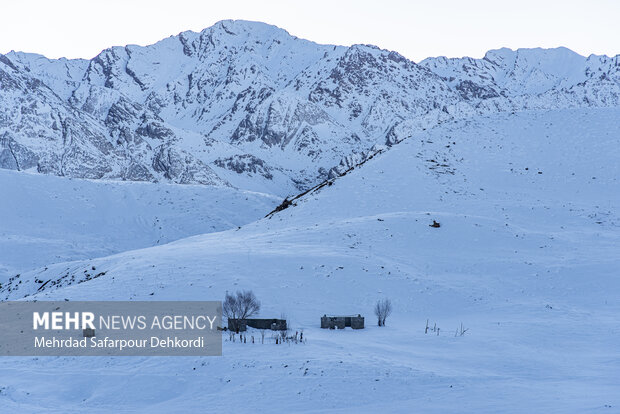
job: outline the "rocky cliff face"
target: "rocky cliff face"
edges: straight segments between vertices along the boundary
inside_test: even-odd
[[[583,57],[567,49],[502,49],[488,52],[484,59],[429,58],[417,64],[398,54],[365,45],[346,47],[320,45],[290,36],[286,31],[265,24],[241,21],[223,21],[199,33],[185,32],[146,47],[132,46],[108,48],[91,60],[50,60],[38,55],[13,52],[0,56],[0,167],[76,177],[242,186],[259,190],[268,189],[285,195],[311,185],[350,166],[382,148],[406,139],[413,131],[434,126],[446,120],[482,113],[548,108],[620,105],[620,57],[595,56]]]

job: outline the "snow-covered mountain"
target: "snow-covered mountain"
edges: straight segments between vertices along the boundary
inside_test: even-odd
[[[283,195],[295,193],[331,176],[336,176],[380,149],[447,120],[501,111],[617,106],[620,98],[620,57],[595,56],[583,57],[565,49],[503,49],[488,52],[483,59],[429,58],[417,64],[396,53],[364,44],[347,47],[318,44],[290,36],[286,31],[266,24],[243,21],[223,21],[199,33],[184,32],[146,47],[132,45],[108,48],[91,60],[51,60],[39,55],[17,52],[0,55],[0,167],[75,177],[228,185]]]
[[[491,114],[450,122],[422,131],[319,189],[295,200],[289,208],[244,226],[105,257],[54,264],[14,275],[0,290],[1,299],[58,300],[199,300],[223,298],[225,292],[251,288],[262,302],[261,317],[286,315],[294,332],[303,330],[306,344],[278,345],[266,338],[266,344],[233,342],[224,334],[223,357],[196,358],[0,358],[0,406],[7,412],[112,412],[121,407],[127,412],[224,412],[234,410],[239,412],[474,413],[612,413],[620,404],[617,381],[620,370],[618,278],[620,231],[620,164],[620,108],[578,109]],[[320,330],[319,318],[325,313],[365,315],[365,330]],[[385,327],[377,327],[371,313],[376,299],[390,297],[395,308]],[[464,336],[454,335],[461,322],[468,331]],[[426,323],[441,329],[425,334]],[[435,219],[442,227],[429,227]]]
[[[223,357],[214,358],[11,358],[0,358],[0,412],[129,412],[385,412],[560,413],[611,412],[620,405],[617,380],[620,371],[618,279],[620,232],[620,66],[619,57],[581,56],[563,48],[489,51],[483,59],[430,58],[416,64],[396,53],[365,45],[346,47],[315,44],[263,23],[224,21],[199,33],[185,32],[149,46],[112,47],[90,60],[55,60],[16,51],[0,56],[0,168],[0,188],[0,300],[221,300],[227,290],[252,289],[262,302],[261,317],[287,316],[291,329],[304,332],[304,344],[242,343],[224,335]],[[325,313],[364,314],[365,330],[320,330],[319,317]],[[385,327],[374,327],[373,306],[379,298],[391,298],[395,310]],[[425,333],[427,322],[441,329]]]
[[[561,47],[553,49],[519,49],[515,51],[505,48],[487,52],[483,59],[473,59],[469,58],[451,59],[443,57],[426,59],[419,64],[435,72],[452,87],[457,90],[463,99],[473,101],[480,106],[501,108],[501,97],[506,98],[513,106],[512,110],[529,109],[555,109],[567,107],[612,107],[618,105],[618,99],[620,72],[620,54],[612,58],[605,56],[591,55],[586,58],[566,48]]]

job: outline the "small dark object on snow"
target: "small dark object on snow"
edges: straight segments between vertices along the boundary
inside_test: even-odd
[[[95,330],[91,328],[87,328],[83,329],[83,337],[87,338],[94,337],[95,337]]]
[[[438,228],[440,227],[440,223],[439,223],[434,220],[433,219],[433,224],[429,225],[429,226],[434,228]]]

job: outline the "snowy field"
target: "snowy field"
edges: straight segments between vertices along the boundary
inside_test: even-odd
[[[224,187],[123,182],[75,179],[24,173],[0,169],[0,218],[0,283],[4,283],[9,277],[27,269],[59,262],[103,256],[127,250],[162,244],[188,236],[222,230],[242,225],[262,217],[281,201],[279,197]]]
[[[0,290],[0,298],[95,300],[220,300],[227,290],[252,289],[262,302],[261,317],[287,317],[294,332],[303,330],[306,343],[291,345],[232,343],[225,337],[223,357],[101,358],[0,358],[0,412],[120,412],[178,413],[197,412],[344,412],[575,413],[620,413],[620,279],[620,191],[620,109],[593,109],[505,114],[450,123],[417,134],[280,213],[242,226],[100,258],[51,264],[28,271]],[[335,331],[318,329],[323,313],[364,314],[367,329]],[[376,327],[371,308],[379,298],[391,298],[395,310],[384,328]],[[89,282],[69,284],[70,275],[79,280],[92,265],[106,274]],[[35,278],[59,279],[61,288],[39,289]],[[193,208],[187,193],[179,194],[180,211]],[[84,196],[83,190],[70,196],[75,180],[64,189],[68,201]],[[157,232],[144,231],[137,240],[152,244]],[[245,217],[225,218],[235,225],[259,213],[253,209]],[[441,330],[425,334],[426,320]],[[461,323],[469,330],[462,336],[454,336]],[[107,182],[110,191],[127,191]],[[186,216],[202,221],[202,212]],[[434,219],[442,224],[440,228],[429,227]],[[103,243],[93,250],[109,248]],[[152,216],[143,226],[152,226]],[[55,222],[61,233],[63,222]]]

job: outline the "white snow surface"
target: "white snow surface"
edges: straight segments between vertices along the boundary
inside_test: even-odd
[[[59,262],[99,257],[128,250],[167,243],[184,237],[223,230],[243,225],[262,217],[282,200],[275,196],[230,188],[195,185],[180,185],[76,179],[11,171],[0,169],[0,192],[2,199],[0,206],[0,284],[24,270]]]
[[[59,263],[27,271],[0,290],[1,299],[140,300],[219,300],[227,290],[252,289],[262,302],[261,317],[286,315],[294,332],[303,330],[307,342],[299,345],[247,344],[225,340],[223,357],[145,358],[0,358],[0,411],[9,413],[136,412],[153,413],[234,412],[435,413],[611,413],[620,411],[620,294],[620,227],[619,206],[620,108],[580,108],[479,115],[412,132],[409,137],[283,211],[240,227],[182,239],[171,243],[98,258]],[[365,330],[322,330],[317,326],[323,313],[363,314],[366,318]],[[92,202],[86,189],[93,183],[49,181],[72,200],[83,197],[82,203]],[[379,298],[391,298],[395,310],[384,328],[375,326],[371,309]],[[92,265],[106,275],[78,284]],[[38,291],[37,279],[58,280],[58,285]],[[423,333],[427,322],[440,328],[439,334]],[[464,336],[454,336],[461,323],[468,329]],[[128,192],[105,183],[110,192]],[[429,227],[434,219],[442,224],[440,228]],[[164,210],[174,215],[179,206]],[[70,197],[72,186],[82,186]]]

